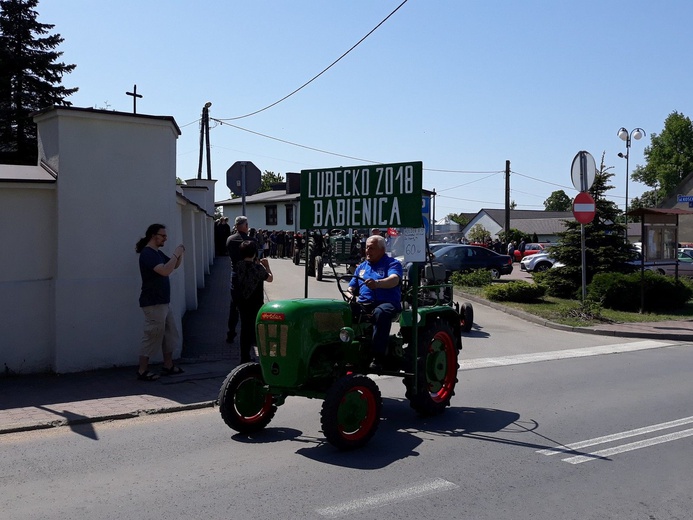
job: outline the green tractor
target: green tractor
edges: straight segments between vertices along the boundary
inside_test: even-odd
[[[314,277],[320,282],[323,278],[325,264],[329,265],[333,272],[335,278],[337,278],[337,266],[346,265],[346,272],[352,274],[355,268],[362,260],[358,243],[354,243],[353,237],[344,230],[334,229],[323,235],[319,229],[308,234],[307,250],[308,266],[308,276]],[[299,265],[295,259],[294,263]]]
[[[371,348],[372,326],[370,322],[353,318],[346,294],[346,285],[353,275],[340,275],[336,281],[342,299],[294,299],[269,302],[262,307],[256,320],[259,361],[238,365],[226,378],[220,390],[218,404],[222,418],[229,427],[243,434],[255,433],[267,426],[288,396],[299,396],[322,399],[321,420],[322,430],[328,442],[343,451],[364,446],[375,435],[381,417],[382,397],[377,385],[368,375],[372,353]],[[462,347],[460,334],[464,324],[458,304],[452,301],[452,286],[448,284],[419,286],[418,269],[412,269],[414,280],[402,280],[403,309],[398,318],[399,330],[390,335],[386,358],[379,373],[402,378],[411,407],[422,416],[441,414],[449,405],[458,379],[458,355]]]

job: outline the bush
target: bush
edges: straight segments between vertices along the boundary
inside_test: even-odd
[[[576,269],[568,267],[561,267],[559,268],[553,268],[546,271],[533,273],[533,279],[536,284],[544,288],[547,295],[564,299],[581,299],[581,288],[582,284],[580,268]]]
[[[484,287],[492,284],[493,279],[490,271],[482,269],[478,269],[465,273],[456,272],[451,275],[451,282],[455,285],[470,287]]]
[[[543,297],[545,293],[545,288],[541,286],[524,281],[514,281],[506,284],[489,286],[484,291],[487,298],[492,301],[509,301],[523,303],[530,303]]]
[[[619,273],[603,273],[595,275],[587,289],[587,298],[594,301],[601,301],[604,307],[613,309],[633,312],[640,310],[641,302],[644,288],[644,311],[650,312],[663,310],[680,308],[693,297],[693,288],[690,281],[677,281],[673,278],[645,271],[643,279],[640,273],[623,274]]]

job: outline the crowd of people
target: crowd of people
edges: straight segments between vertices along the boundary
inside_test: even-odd
[[[301,243],[302,237],[301,233],[292,231],[278,230],[266,230],[250,227],[247,232],[248,238],[254,241],[257,245],[259,258],[292,258],[294,253],[297,242]],[[227,247],[227,243],[228,239],[234,231],[229,225],[227,217],[221,217],[215,223],[215,248],[217,256],[224,256],[228,254]]]

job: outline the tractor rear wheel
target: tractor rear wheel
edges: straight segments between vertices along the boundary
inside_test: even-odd
[[[328,442],[340,450],[348,450],[362,447],[374,436],[379,424],[382,405],[382,397],[379,389],[373,380],[363,374],[351,374],[338,379],[328,391],[322,406],[321,417],[322,430]]]
[[[409,376],[405,377],[404,383],[407,388],[406,395],[410,402],[410,406],[420,414],[426,416],[441,414],[450,403],[457,381],[457,373],[459,366],[457,359],[459,349],[452,329],[449,324],[439,319],[422,331],[419,339],[417,377]]]
[[[266,427],[275,415],[277,408],[273,401],[272,396],[267,390],[262,374],[261,368],[258,363],[245,363],[235,368],[226,378],[221,387],[218,399],[220,413],[225,423],[231,428],[241,433],[253,433]]]
[[[472,328],[473,324],[473,316],[474,318],[473,308],[471,304],[467,302],[463,302],[462,306],[460,318],[460,323],[462,332],[470,332]]]
[[[307,268],[307,272],[308,276],[313,277],[315,276],[315,260],[316,256],[314,239],[310,238],[308,249],[308,256],[306,260]]]

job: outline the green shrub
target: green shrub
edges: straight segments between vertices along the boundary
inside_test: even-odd
[[[559,268],[553,268],[543,272],[533,273],[533,279],[536,284],[544,288],[547,295],[564,299],[581,299],[581,289],[582,285],[581,278],[581,271],[568,267],[561,267]]]
[[[545,288],[541,286],[524,281],[515,281],[504,284],[492,285],[485,288],[484,292],[487,298],[492,301],[509,301],[523,303],[530,303],[543,297],[545,293]]]
[[[455,285],[470,287],[483,287],[491,284],[493,280],[490,270],[479,269],[464,273],[456,272],[451,275],[451,282]]]
[[[619,273],[602,273],[595,275],[587,289],[587,298],[594,301],[601,301],[604,307],[613,309],[633,312],[639,310],[644,296],[644,311],[650,312],[663,310],[680,308],[693,297],[693,288],[690,281],[681,280],[677,282],[674,278],[645,271],[643,278],[640,273],[623,274]]]

